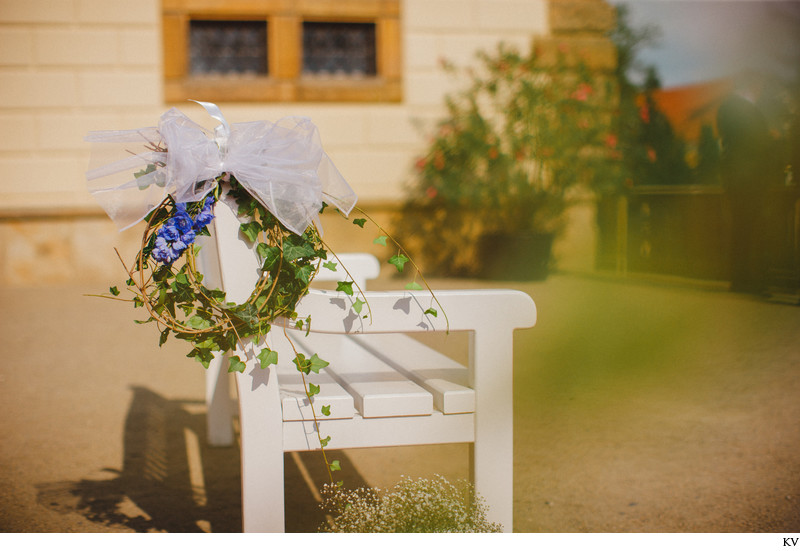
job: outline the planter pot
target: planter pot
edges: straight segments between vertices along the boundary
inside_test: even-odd
[[[517,281],[541,281],[546,279],[549,273],[552,245],[554,238],[553,234],[531,233],[495,234],[488,234],[481,237],[478,244],[481,262],[480,273],[481,277],[494,280]]]

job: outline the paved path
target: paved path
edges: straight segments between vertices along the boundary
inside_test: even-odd
[[[540,315],[538,327],[517,334],[515,378],[515,529],[527,532],[798,532],[800,524],[800,308],[722,292],[556,276],[543,283],[517,285],[536,299]],[[240,529],[238,455],[236,448],[210,449],[204,441],[203,373],[198,364],[186,358],[184,343],[170,341],[159,350],[155,328],[131,323],[134,311],[126,304],[81,296],[98,288],[0,290],[0,346],[0,530],[18,532],[236,531]],[[393,484],[401,475],[464,477],[467,471],[466,445],[347,451],[339,454],[349,487],[361,483],[383,486]],[[323,480],[320,459],[314,453],[286,455],[288,527],[294,531],[313,531],[322,519],[311,486]],[[458,334],[441,343],[447,351],[458,357]],[[442,282],[449,286],[481,286],[474,282]]]

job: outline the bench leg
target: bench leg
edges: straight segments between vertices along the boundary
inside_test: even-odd
[[[210,446],[231,446],[234,442],[233,420],[234,412],[233,404],[230,397],[229,378],[227,371],[227,358],[218,352],[210,363],[206,373],[207,438]]]
[[[284,532],[284,468],[282,415],[276,367],[261,369],[257,360],[248,360],[245,372],[236,375],[239,396],[241,439],[242,506],[243,532]]]
[[[477,492],[483,497],[488,508],[488,520],[502,524],[504,532],[513,531],[513,342],[511,334],[506,340],[501,336],[489,333],[481,335],[473,334],[471,342],[471,360],[473,364],[473,386],[476,390],[476,416],[475,441],[470,450],[470,466],[472,481]]]

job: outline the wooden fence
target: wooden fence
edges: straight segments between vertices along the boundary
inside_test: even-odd
[[[598,203],[598,236],[597,269],[624,274],[654,274],[723,282],[731,280],[731,268],[734,255],[742,253],[733,239],[735,235],[729,197],[720,186],[643,186],[619,195],[602,197]],[[763,201],[762,220],[757,229],[764,248],[764,270],[770,286],[800,289],[800,190],[797,186],[769,188]]]

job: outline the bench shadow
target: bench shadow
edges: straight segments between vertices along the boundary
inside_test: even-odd
[[[239,446],[212,447],[207,443],[205,405],[200,401],[168,399],[144,387],[133,387],[123,433],[123,463],[121,469],[106,468],[96,477],[37,485],[37,498],[40,505],[62,513],[79,513],[91,522],[112,530],[140,532],[214,532],[221,533],[242,532],[240,457]],[[319,452],[304,452],[284,455],[286,532],[315,532],[325,520],[316,492],[327,480],[327,472]],[[328,452],[329,459],[338,459],[350,468],[344,477],[347,487],[367,485],[343,452]]]

